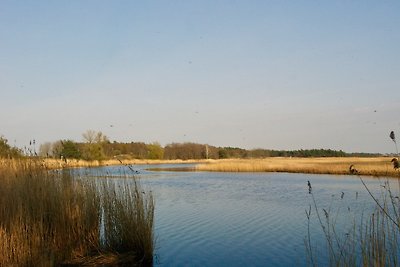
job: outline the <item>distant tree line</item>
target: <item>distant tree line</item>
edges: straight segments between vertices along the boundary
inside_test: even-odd
[[[76,142],[72,140],[60,140],[53,143],[45,143],[41,145],[39,155],[43,157],[66,158],[70,158],[90,160],[101,160],[113,158],[128,159],[169,159],[167,160],[180,159],[184,160],[193,159],[216,159],[239,158],[255,158],[278,157],[337,157],[360,156],[364,157],[373,156],[378,156],[381,154],[363,153],[347,153],[341,150],[323,149],[305,149],[289,151],[285,150],[254,149],[250,150],[236,147],[218,147],[206,144],[190,143],[176,143],[168,144],[163,147],[157,142],[147,144],[143,142],[130,142],[126,143],[113,141],[112,143],[103,133],[90,130],[83,134],[84,142]]]
[[[236,147],[218,147],[206,144],[190,143],[176,143],[168,144],[163,147],[157,142],[147,144],[143,142],[111,142],[108,137],[101,132],[97,132],[92,130],[89,130],[82,134],[83,142],[78,142],[71,140],[60,140],[53,142],[47,142],[40,145],[39,152],[40,157],[68,159],[101,160],[114,158],[125,159],[166,159],[170,160],[177,159],[185,160],[192,159],[217,159],[240,158],[292,157],[350,157],[348,156],[363,157],[379,156],[382,154],[366,153],[347,153],[341,150],[321,149],[282,150],[254,149],[249,150]],[[5,138],[0,135],[0,157],[4,158],[6,157],[11,158],[20,157],[24,154],[20,149],[10,146]],[[29,156],[36,155],[36,151],[33,153],[24,153]]]

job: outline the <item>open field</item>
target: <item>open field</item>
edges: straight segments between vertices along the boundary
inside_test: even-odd
[[[346,158],[342,157],[328,158],[292,158],[270,157],[272,158],[258,159],[238,159],[212,160],[205,164],[198,164],[195,169],[198,171],[234,172],[281,172],[302,173],[325,174],[350,174],[349,168],[352,164],[360,175],[381,176],[387,176],[396,177],[400,176],[400,171],[394,169],[391,162],[392,158],[385,157],[371,158]]]

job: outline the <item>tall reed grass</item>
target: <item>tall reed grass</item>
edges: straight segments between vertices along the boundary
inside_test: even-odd
[[[373,211],[366,210],[361,218],[354,217],[351,212],[345,212],[331,209],[331,207],[323,207],[319,206],[313,192],[310,192],[312,196],[312,204],[306,212],[308,224],[308,232],[305,241],[308,261],[307,262],[309,266],[319,266],[318,260],[323,255],[327,255],[329,266],[399,266],[400,254],[399,248],[400,236],[400,230],[398,224],[400,222],[399,211],[399,202],[397,197],[391,194],[390,189],[385,189],[378,203]],[[310,225],[312,220],[317,220],[320,226],[326,242],[325,246],[326,251],[320,248],[325,245],[312,242],[310,230]],[[314,233],[318,229],[313,229]]]
[[[316,249],[317,244],[312,243],[310,229],[310,223],[312,219],[317,220],[325,237],[326,245],[326,254],[329,260],[329,266],[400,266],[400,252],[399,248],[400,236],[400,202],[399,198],[400,188],[400,184],[398,190],[392,190],[391,185],[394,180],[386,179],[381,186],[381,193],[377,195],[373,194],[362,177],[355,172],[369,194],[376,207],[372,210],[366,210],[360,218],[354,217],[350,211],[350,207],[348,207],[348,213],[340,211],[340,204],[337,210],[333,210],[332,206],[326,207],[319,206],[310,183],[308,184],[311,197],[312,203],[306,213],[308,224],[308,231],[305,240],[309,266],[318,266],[318,257],[325,253]],[[344,198],[343,192],[340,199]],[[358,200],[350,200],[351,203]]]
[[[0,160],[0,266],[58,266],[62,265],[75,266],[81,265],[90,266],[113,266],[134,265],[148,266],[152,265],[154,240],[153,230],[154,203],[151,193],[141,194],[142,190],[136,180],[132,183],[122,183],[123,191],[119,190],[116,185],[104,182],[100,186],[93,180],[74,177],[70,171],[62,170],[48,171],[39,161],[27,160]]]

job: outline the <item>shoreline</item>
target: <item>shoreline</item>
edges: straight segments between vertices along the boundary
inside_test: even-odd
[[[275,158],[253,159],[236,159],[220,160],[196,166],[196,171],[233,172],[284,172],[293,173],[316,174],[347,175],[354,175],[388,177],[400,177],[400,169],[394,169],[392,163],[391,164],[392,157],[379,157],[369,158],[349,157],[303,158],[297,158],[277,157]],[[353,165],[354,171],[350,171],[350,166]]]
[[[371,158],[349,157],[300,158],[280,157],[270,157],[272,158],[254,159],[220,159],[216,160],[212,159],[194,160],[141,160],[137,159],[123,160],[114,159],[99,161],[89,161],[70,159],[66,160],[50,159],[41,159],[43,165],[49,169],[72,168],[83,168],[124,165],[146,165],[169,164],[195,164],[197,165],[187,171],[233,172],[283,172],[294,173],[317,174],[347,175],[354,174],[373,176],[400,177],[400,170],[395,170],[391,162],[392,157],[377,157]],[[349,169],[352,164],[358,173],[351,173]]]
[[[43,166],[49,169],[54,169],[77,168],[85,168],[100,167],[109,166],[132,165],[146,165],[169,164],[196,164],[205,163],[209,160],[159,160],[143,159],[145,160],[139,159],[120,159],[122,160],[117,159],[113,159],[98,161],[99,160],[91,161],[82,160],[74,159],[68,159],[64,160],[58,159],[50,159],[40,159]]]

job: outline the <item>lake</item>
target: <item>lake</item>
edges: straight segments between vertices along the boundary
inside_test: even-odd
[[[307,181],[311,182],[316,203],[320,213],[324,214],[323,209],[336,216],[338,236],[345,236],[355,219],[358,223],[362,215],[366,216],[373,212],[375,205],[357,176],[347,176],[275,173],[225,173],[203,172],[161,171],[149,171],[148,168],[180,167],[175,165],[134,165],[134,169],[140,172],[138,176],[144,189],[152,192],[155,198],[155,235],[156,239],[155,266],[307,266],[307,261],[305,241],[307,237],[307,217],[305,211],[312,207],[312,213],[310,222],[312,247],[317,256],[318,265],[323,266],[328,264],[326,244],[320,223],[317,219],[312,198],[308,191]],[[86,172],[115,176],[117,182],[121,174],[130,172],[126,167],[117,166],[92,169],[86,169]],[[381,193],[384,180],[363,177],[371,191],[377,195]]]

